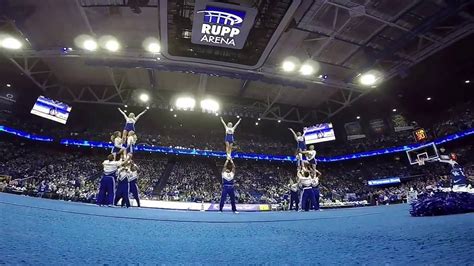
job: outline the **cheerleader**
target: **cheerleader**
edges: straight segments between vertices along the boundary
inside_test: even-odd
[[[137,141],[137,136],[134,131],[131,131],[128,133],[126,146],[125,150],[125,154],[128,156],[132,157],[134,152],[134,147]]]
[[[140,207],[139,191],[137,183],[138,173],[138,166],[135,164],[134,163],[131,167],[131,172],[129,178],[129,182],[130,192],[133,196],[137,203],[137,206]]]
[[[315,169],[310,171],[312,176],[312,184],[311,182],[313,193],[315,198],[314,205],[312,205],[314,210],[319,210],[320,208],[319,202],[320,198],[319,179],[322,173]]]
[[[132,131],[136,131],[135,128],[135,124],[138,120],[147,110],[148,109],[146,109],[136,116],[135,115],[134,113],[130,113],[127,117],[126,113],[119,108],[118,107],[119,112],[124,116],[126,122],[123,132],[122,136],[126,141],[128,132]]]
[[[302,163],[302,158],[298,157],[298,154],[306,150],[306,146],[304,134],[303,136],[301,132],[294,133],[296,132],[291,128],[288,128],[292,133],[296,142],[297,142],[296,152],[295,153],[297,157],[298,166],[300,167]]]
[[[122,207],[124,204],[123,205],[124,201],[127,208],[131,207],[130,206],[129,195],[130,192],[129,181],[128,179],[130,175],[130,169],[129,165],[126,165],[118,169],[118,184],[116,190],[116,196],[115,200],[114,205],[117,206],[119,200],[122,200]]]
[[[302,189],[301,202],[300,200],[301,209],[305,209],[304,210],[309,212],[310,206],[315,206],[316,199],[312,188],[313,181],[312,180],[310,171],[307,170],[303,168],[302,170],[298,171],[297,175],[299,187]],[[307,204],[309,199],[310,205]]]
[[[230,122],[227,123],[227,125],[221,116],[220,118],[222,123],[225,129],[226,134],[225,136],[225,140],[227,159],[229,160],[231,159],[231,155],[234,141],[234,134],[235,130],[241,121],[241,119],[239,119],[237,123],[233,126],[234,125]]]
[[[289,210],[293,210],[293,206],[295,206],[295,210],[298,211],[299,209],[299,193],[298,184],[296,183],[291,179],[290,180],[289,188],[290,192],[290,199]]]
[[[120,167],[128,162],[127,160],[123,161],[122,160],[116,161],[113,155],[111,153],[103,163],[102,162],[104,172],[99,185],[99,191],[97,195],[97,205],[101,206],[105,205],[110,206],[114,203],[115,191],[115,183],[116,173],[119,167]]]
[[[125,149],[123,146],[123,140],[120,135],[120,133],[119,131],[115,131],[111,137],[111,142],[112,140],[113,146],[111,152],[111,153],[113,156],[114,160],[117,160],[117,155],[121,155],[125,153]]]
[[[318,171],[316,170],[317,162],[316,157],[316,153],[314,145],[309,146],[309,150],[303,151],[302,151],[299,153],[305,155],[306,159],[306,160],[309,164],[309,170],[314,171]]]
[[[222,192],[219,207],[219,211],[222,212],[223,210],[224,204],[228,195],[229,195],[233,212],[238,213],[236,209],[235,197],[234,184],[235,168],[235,164],[230,160],[226,160],[226,161],[222,170]]]

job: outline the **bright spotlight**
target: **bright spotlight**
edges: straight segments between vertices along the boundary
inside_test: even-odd
[[[90,39],[83,41],[83,48],[90,51],[95,51],[97,48],[97,42],[91,39]]]
[[[255,125],[258,126],[259,124],[260,123],[256,122]]]
[[[258,118],[258,121],[262,120],[260,119],[262,118]]]
[[[300,74],[303,75],[307,76],[313,74],[314,72],[314,68],[310,65],[305,65],[307,64],[303,65],[302,65],[299,70]]]
[[[288,72],[293,72],[296,68],[299,63],[299,60],[295,57],[291,56],[289,57],[288,57],[283,61],[282,66],[283,71]]]
[[[470,80],[465,80],[465,84],[469,84],[470,82]]]
[[[357,116],[356,119],[358,120],[362,117],[359,116]]]
[[[139,97],[140,101],[144,102],[148,102],[149,100],[149,95],[145,93],[141,93]]]
[[[13,37],[6,37],[5,39],[1,40],[1,43],[0,43],[2,47],[8,49],[12,49],[16,50],[21,48],[23,44],[17,39]]]
[[[192,109],[195,107],[195,100],[194,98],[185,96],[186,97],[180,97],[176,99],[176,101],[175,106],[179,109],[185,109],[183,110]]]
[[[281,123],[281,120],[278,120],[278,123]]]
[[[392,108],[392,112],[397,112],[397,109],[394,108],[393,110]]]
[[[361,85],[368,86],[372,86],[376,85],[381,82],[381,81],[383,78],[383,74],[380,72],[376,70],[371,70],[369,71],[364,73],[360,75],[359,74],[358,80]]]
[[[203,110],[211,112],[217,112],[220,108],[220,106],[218,102],[212,99],[205,99],[201,101],[200,105]]]
[[[99,44],[102,48],[107,50],[111,52],[115,52],[119,50],[120,48],[120,44],[117,39],[113,36],[109,35],[106,35],[99,38]]]
[[[105,48],[110,51],[113,52],[115,52],[119,50],[120,46],[120,44],[115,40],[108,40],[105,44]]]
[[[427,101],[431,101],[433,99],[431,97],[427,97],[426,99]]]
[[[7,87],[11,87],[11,84],[6,84]]]
[[[154,53],[159,53],[161,49],[161,48],[159,40],[153,37],[148,37],[150,38],[146,38],[143,42],[143,48],[149,52]]]
[[[286,62],[283,62],[282,67],[284,71],[289,72],[293,72],[296,67],[296,65],[292,62],[288,61],[284,61]]]
[[[89,35],[84,34],[77,36],[74,40],[74,44],[78,47],[82,49],[90,51],[94,51],[97,50],[98,46],[98,44],[95,39],[95,38]]]
[[[174,114],[174,117],[177,117],[177,114]]]
[[[305,75],[306,76],[311,75],[319,71],[319,64],[315,61],[309,59],[307,60],[306,60],[300,68],[299,71],[301,75]]]
[[[159,53],[161,49],[160,45],[158,44],[160,43],[151,43],[147,46],[147,50],[150,52],[155,53]]]
[[[377,80],[376,76],[373,74],[363,74],[359,79],[360,83],[363,85],[369,86],[375,84]]]

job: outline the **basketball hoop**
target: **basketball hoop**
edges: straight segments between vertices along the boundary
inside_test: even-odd
[[[425,160],[424,159],[420,159],[416,161],[419,167],[420,166],[424,166],[425,164]]]

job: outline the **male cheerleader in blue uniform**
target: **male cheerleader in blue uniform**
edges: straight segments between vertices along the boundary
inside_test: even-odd
[[[230,122],[227,123],[227,125],[221,116],[220,119],[225,129],[225,134],[226,132],[225,139],[225,143],[226,149],[227,159],[230,160],[234,142],[234,136],[235,130],[241,121],[241,119],[239,119],[237,123],[234,125]]]
[[[125,166],[119,168],[118,171],[118,182],[116,190],[116,195],[114,205],[117,206],[119,200],[122,200],[122,207],[124,202],[127,208],[131,207],[130,206],[129,195],[130,192],[129,181],[128,179],[131,173],[129,165],[123,165]]]
[[[222,172],[222,191],[221,198],[219,206],[219,211],[222,212],[227,196],[228,195],[229,195],[233,212],[238,213],[236,209],[235,197],[234,184],[235,168],[235,164],[230,160],[226,160]]]
[[[124,116],[126,122],[125,126],[123,130],[122,138],[125,140],[127,139],[128,132],[132,131],[136,132],[135,128],[135,124],[138,120],[147,110],[148,109],[146,109],[136,116],[135,115],[134,113],[129,113],[128,117],[127,114],[119,108],[118,107],[119,112]]]
[[[295,153],[297,157],[298,168],[299,167],[301,167],[303,158],[302,157],[300,154],[301,152],[306,150],[306,144],[304,134],[303,136],[301,132],[294,133],[296,132],[291,128],[287,128],[292,132],[294,138],[297,143],[296,151]]]
[[[319,178],[321,176],[321,172],[319,172],[319,171],[315,169],[310,171],[312,176],[312,188],[315,199],[315,201],[313,207],[314,210],[319,210],[320,208],[319,200],[320,200]]]
[[[129,180],[130,191],[136,201],[138,207],[140,207],[139,191],[137,183],[138,175],[138,167],[135,163],[131,166]]]
[[[302,169],[298,171],[297,175],[298,179],[298,183],[301,189],[302,189],[301,204],[301,209],[304,209],[305,211],[309,211],[310,207],[315,206],[316,201],[314,193],[312,187],[313,182],[310,171],[306,169],[303,167]],[[308,204],[308,199],[309,201],[310,204]]]
[[[293,182],[293,181],[291,178],[290,181],[289,187],[290,193],[290,199],[289,210],[293,210],[293,206],[295,206],[295,210],[298,211],[299,209],[299,201],[300,201],[298,184]]]
[[[115,183],[116,173],[119,167],[129,162],[127,160],[123,161],[122,160],[116,161],[112,154],[107,157],[107,159],[102,163],[103,165],[104,173],[100,181],[99,190],[97,197],[97,204],[100,206],[107,205],[105,206],[110,206],[114,203],[115,193]]]

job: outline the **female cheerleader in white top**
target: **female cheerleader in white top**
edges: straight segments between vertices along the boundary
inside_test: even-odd
[[[134,152],[134,148],[137,141],[137,136],[134,131],[130,131],[128,134],[127,139],[126,148],[125,152],[126,156],[132,157]]]
[[[317,164],[316,155],[316,151],[313,144],[309,148],[309,149],[310,150],[302,151],[299,153],[305,155],[306,159],[306,160],[309,164],[309,170],[313,171],[317,171],[316,168]]]
[[[126,114],[126,113],[119,108],[118,109],[120,112],[124,117],[126,122],[125,126],[123,130],[122,138],[126,140],[128,132],[132,131],[136,131],[135,128],[135,124],[138,120],[147,110],[148,109],[146,109],[136,116],[135,115],[134,113],[129,113],[128,117]]]
[[[220,118],[222,123],[225,128],[226,135],[225,136],[225,141],[226,149],[227,159],[231,160],[231,156],[234,140],[234,134],[235,130],[241,121],[241,119],[239,119],[237,123],[233,126],[234,125],[230,122],[229,122],[226,124],[222,117]]]
[[[121,155],[125,153],[125,149],[123,146],[123,140],[120,135],[120,131],[115,131],[111,137],[111,140],[114,146],[113,145],[111,153],[114,157],[114,160],[117,160],[117,155]]]

